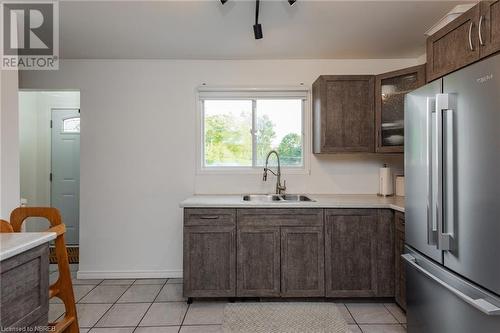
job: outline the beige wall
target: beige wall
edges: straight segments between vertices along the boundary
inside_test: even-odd
[[[211,175],[197,174],[195,165],[196,131],[196,87],[203,83],[220,86],[282,86],[303,84],[308,87],[320,74],[376,74],[415,65],[418,59],[390,59],[386,60],[275,60],[241,61],[127,60],[67,60],[62,62],[59,71],[22,72],[21,87],[36,89],[78,89],[81,93],[81,108],[82,130],[81,134],[80,277],[127,277],[180,276],[182,272],[182,211],[179,207],[180,201],[195,193],[233,193],[266,192],[274,190],[272,182],[262,183],[260,174],[232,175]],[[348,155],[310,156],[310,173],[294,175],[284,174],[290,192],[327,193],[376,193],[378,189],[377,173],[380,166],[385,162],[402,169],[402,156],[365,154],[361,155]]]
[[[10,212],[20,204],[19,179],[19,147],[18,114],[18,75],[17,71],[8,70],[4,71],[0,71],[0,218],[9,220]]]

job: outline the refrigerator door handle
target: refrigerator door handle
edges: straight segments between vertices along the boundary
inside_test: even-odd
[[[460,299],[469,304],[483,313],[490,316],[500,316],[500,308],[489,302],[483,298],[474,298],[467,295],[461,291],[448,284],[431,273],[418,264],[417,259],[410,254],[403,254],[402,257],[407,263],[420,272],[452,293]]]
[[[427,138],[427,185],[427,243],[430,245],[437,245],[437,222],[435,218],[433,200],[433,170],[434,166],[433,155],[433,146],[432,142],[433,134],[433,114],[435,114],[436,101],[434,97],[427,97],[427,114],[426,116]]]
[[[452,250],[454,247],[454,235],[453,231],[454,219],[454,197],[455,193],[454,182],[455,184],[454,175],[454,111],[453,109],[448,109],[444,111],[444,118],[446,123],[444,127],[445,131],[444,136],[443,154],[444,162],[443,167],[445,167],[446,173],[443,179],[444,190],[443,195],[443,216],[440,236],[442,244],[446,250]]]
[[[445,228],[443,200],[444,202],[443,183],[443,138],[443,115],[445,110],[451,110],[452,108],[450,94],[436,94],[436,136],[435,140],[436,150],[436,170],[433,176],[437,178],[435,184],[436,184],[435,197],[435,215],[437,220],[438,234],[438,249],[445,251],[450,251],[452,248],[452,235],[445,233],[444,227]]]

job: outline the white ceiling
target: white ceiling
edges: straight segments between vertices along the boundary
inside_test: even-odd
[[[253,32],[255,1],[229,0],[223,7],[219,0],[189,1],[178,1],[60,1],[60,16],[61,54],[62,58],[117,59],[288,59],[381,58],[404,58],[417,57],[425,53],[425,41],[424,32],[456,5],[467,1],[324,1],[298,0],[294,7],[290,7],[286,0],[261,0],[260,22],[263,27],[264,39],[255,41]]]

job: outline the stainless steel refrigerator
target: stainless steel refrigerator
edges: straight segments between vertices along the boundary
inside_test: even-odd
[[[407,313],[409,333],[500,333],[500,55],[479,62],[431,83],[406,95],[405,102],[405,125],[406,233],[405,260],[407,276]]]

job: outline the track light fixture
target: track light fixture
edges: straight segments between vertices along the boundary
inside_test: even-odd
[[[256,0],[255,19],[255,24],[253,25],[254,35],[255,39],[262,39],[263,37],[262,28],[261,24],[258,23],[259,14],[260,0]]]
[[[253,25],[254,35],[255,39],[262,39],[263,37],[262,25],[258,23],[260,4],[260,0],[256,0],[255,19],[255,24]],[[297,0],[288,0],[289,5],[292,6],[296,3]],[[220,0],[222,5],[223,5],[229,0]]]

